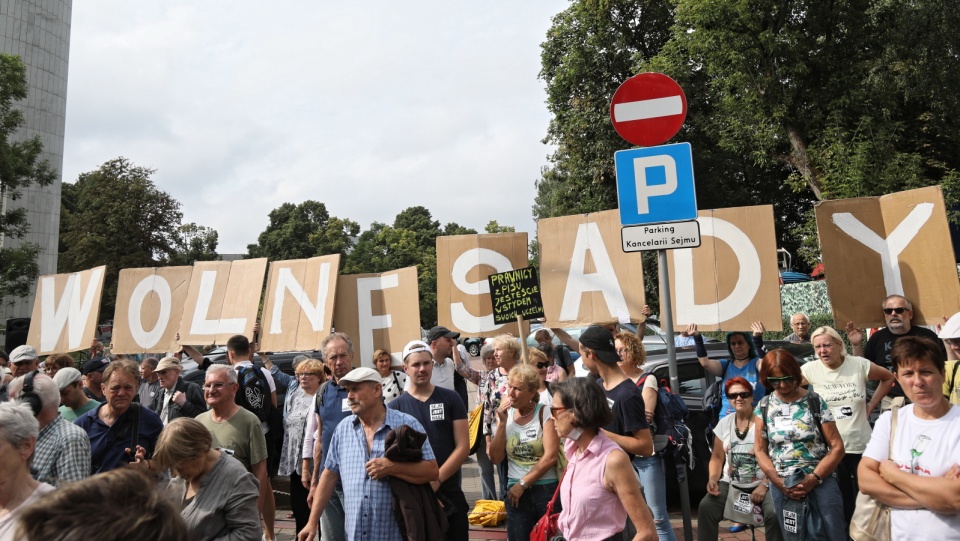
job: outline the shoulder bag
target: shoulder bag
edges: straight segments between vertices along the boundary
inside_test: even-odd
[[[891,508],[872,497],[861,492],[857,494],[855,510],[850,523],[849,534],[854,541],[885,541],[891,539]],[[894,441],[898,418],[898,408],[892,408],[891,413],[891,427],[889,439],[889,448],[888,455],[889,459],[893,460]]]
[[[551,500],[547,505],[545,514],[541,517],[532,530],[530,536],[530,541],[551,541],[558,535],[559,531],[558,523],[559,513],[553,513],[553,509],[557,499],[559,496],[563,478],[566,473],[566,469],[561,477],[556,490]]]

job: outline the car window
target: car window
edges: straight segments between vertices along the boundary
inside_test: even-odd
[[[680,384],[680,388],[679,393],[684,396],[701,397],[704,395],[706,382],[703,367],[698,363],[682,363],[678,365],[678,376]],[[659,382],[663,380],[669,381],[669,367],[665,365],[655,371]]]

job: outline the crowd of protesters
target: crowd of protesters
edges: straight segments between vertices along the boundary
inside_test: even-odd
[[[337,331],[324,338],[316,360],[303,355],[293,359],[293,377],[280,370],[261,352],[262,368],[252,363],[258,347],[240,334],[227,342],[227,364],[207,364],[194,348],[137,362],[104,354],[96,342],[86,363],[60,353],[41,359],[29,344],[0,355],[0,540],[96,538],[273,540],[275,503],[269,471],[290,479],[291,505],[300,541],[467,539],[470,505],[462,489],[461,467],[474,452],[481,471],[482,499],[504,501],[508,540],[525,541],[549,508],[557,514],[560,534],[567,540],[676,540],[666,509],[666,481],[660,436],[655,436],[659,392],[657,379],[645,374],[643,338],[610,324],[589,326],[576,341],[561,329],[539,330],[529,351],[512,335],[497,336],[480,350],[481,367],[472,366],[452,331],[437,326],[406,346],[396,367],[389,352],[377,349],[370,367],[359,367],[351,337]],[[848,324],[845,338],[831,326],[814,329],[803,313],[792,316],[790,341],[812,344],[815,360],[802,365],[787,349],[766,350],[763,323],[726,335],[727,357],[711,356],[695,323],[682,332],[683,347],[693,347],[705,373],[721,381],[705,497],[700,501],[698,539],[714,540],[724,519],[733,531],[761,525],[768,539],[847,539],[859,495],[868,495],[891,508],[892,539],[960,539],[960,394],[956,380],[960,342],[960,313],[934,331],[912,325],[913,306],[898,294],[881,302],[887,325],[864,342],[864,333]],[[470,381],[478,387],[475,435],[459,381]],[[184,353],[205,369],[203,387],[183,379]],[[575,349],[591,377],[577,377],[570,352]],[[137,521],[121,515],[124,506],[136,506]],[[277,389],[286,390],[283,404],[277,404]]]

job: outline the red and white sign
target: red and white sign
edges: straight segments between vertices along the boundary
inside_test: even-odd
[[[655,146],[666,142],[676,134],[683,124],[687,111],[687,104],[685,96],[679,85],[668,76],[658,73],[643,73],[626,80],[616,91],[611,101],[611,117],[614,128],[625,140],[639,146]]]

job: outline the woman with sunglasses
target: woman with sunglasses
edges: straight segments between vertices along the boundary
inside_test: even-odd
[[[810,384],[827,403],[835,419],[837,428],[843,441],[845,453],[836,471],[839,488],[843,499],[845,522],[849,524],[855,508],[856,498],[859,491],[857,473],[862,454],[871,436],[872,430],[869,421],[869,415],[881,402],[893,385],[894,377],[892,373],[865,358],[849,355],[838,332],[831,327],[825,326],[816,329],[810,336],[818,362],[809,362],[802,366],[803,385]],[[865,400],[868,381],[880,381],[868,404]]]
[[[792,531],[784,526],[784,508],[797,515],[795,528],[797,536],[810,540],[847,541],[847,527],[844,520],[842,499],[834,471],[844,455],[844,447],[834,417],[825,401],[818,395],[801,387],[802,373],[796,358],[786,350],[778,349],[766,354],[761,365],[761,382],[774,388],[774,393],[761,400],[755,411],[755,452],[758,464],[768,479],[781,530],[785,534]]]
[[[540,381],[538,390],[539,400],[546,408],[551,402],[551,394],[550,385],[547,378],[549,370],[553,365],[552,361],[548,358],[546,353],[542,350],[538,348],[531,348],[528,352],[530,363],[537,371]]]
[[[715,441],[708,468],[709,474],[707,493],[700,503],[698,515],[698,541],[714,541],[718,538],[719,522],[722,520],[731,485],[742,491],[749,492],[751,503],[761,506],[763,510],[765,537],[771,541],[780,541],[782,537],[775,507],[769,491],[769,484],[758,464],[754,448],[756,432],[752,404],[753,386],[740,376],[728,380],[725,385],[725,395],[735,408],[735,414],[724,417],[714,430]]]

